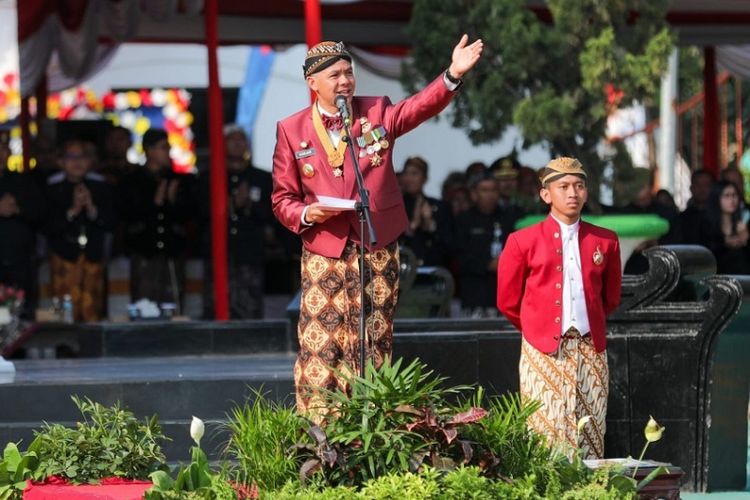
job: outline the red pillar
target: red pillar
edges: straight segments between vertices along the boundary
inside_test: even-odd
[[[715,51],[714,47],[704,47],[704,115],[703,138],[703,168],[717,178],[719,173],[719,112],[715,60]]]
[[[322,41],[322,30],[321,9],[319,0],[305,0],[305,18],[306,40],[308,48],[313,46]],[[315,93],[310,91],[311,103],[315,101],[316,98]]]
[[[211,236],[213,279],[213,290],[215,319],[221,321],[229,319],[229,307],[227,261],[227,184],[225,151],[223,133],[223,109],[221,88],[219,80],[217,55],[218,41],[218,0],[205,0],[204,16],[208,57],[208,74],[209,78],[208,93],[210,161],[209,173],[210,177],[211,220]]]

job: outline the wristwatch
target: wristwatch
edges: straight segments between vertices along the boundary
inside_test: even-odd
[[[456,86],[454,90],[458,90],[461,86],[463,84],[463,80],[455,77],[450,73],[449,69],[446,69],[445,73],[445,77],[448,81]]]

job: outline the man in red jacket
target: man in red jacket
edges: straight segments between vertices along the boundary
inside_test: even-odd
[[[368,268],[365,311],[367,319],[367,357],[379,365],[392,348],[392,321],[398,294],[399,265],[397,239],[408,224],[402,196],[392,164],[392,151],[396,139],[443,110],[452,100],[464,74],[472,68],[479,58],[483,47],[481,39],[469,44],[465,34],[454,49],[450,66],[422,91],[394,105],[387,97],[355,97],[355,80],[351,56],[342,42],[321,42],[307,52],[303,68],[308,87],[318,96],[315,104],[279,122],[273,162],[273,212],[282,224],[302,237],[302,295],[298,333],[300,348],[294,371],[298,410],[320,421],[325,412],[318,388],[347,390],[341,375],[358,371],[360,295],[358,248],[364,243]],[[327,208],[318,200],[319,195],[355,200],[359,197],[349,147],[354,148],[370,198],[372,220],[377,237],[377,245],[371,245],[361,233],[355,212]],[[345,131],[335,100],[337,95],[345,96],[351,122],[352,141],[342,141]]]
[[[580,448],[583,458],[599,458],[603,456],[608,383],[605,317],[617,308],[620,302],[621,270],[619,243],[615,233],[580,220],[581,211],[587,199],[586,174],[577,159],[562,157],[550,161],[541,174],[542,188],[539,195],[550,207],[550,214],[544,221],[511,234],[499,259],[497,304],[499,309],[523,334],[519,372],[522,399],[539,401],[543,406],[529,420],[530,427],[548,437],[551,443],[571,450]],[[576,423],[585,416],[591,417],[579,434]]]

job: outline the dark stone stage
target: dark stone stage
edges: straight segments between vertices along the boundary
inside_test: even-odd
[[[650,271],[644,275],[624,277],[622,305],[609,321],[610,394],[605,454],[610,457],[638,455],[643,445],[643,427],[651,414],[668,429],[663,440],[649,448],[648,458],[674,463],[685,471],[685,489],[700,491],[719,485],[725,489],[745,489],[749,369],[735,369],[746,356],[716,355],[746,346],[746,331],[735,331],[717,352],[720,335],[741,307],[744,291],[750,291],[748,277],[714,276],[715,260],[703,247],[662,247],[649,250]],[[79,357],[67,360],[18,360],[15,382],[0,386],[0,442],[29,438],[42,421],[73,422],[78,415],[69,395],[87,396],[106,405],[120,401],[141,417],[158,413],[167,434],[174,439],[165,449],[170,460],[187,460],[190,443],[187,430],[193,414],[210,423],[205,449],[215,457],[226,438],[219,424],[236,404],[253,397],[253,390],[262,390],[277,400],[291,402],[295,331],[287,321],[219,322],[99,324],[78,326],[44,325],[25,339],[25,347],[48,348]],[[419,357],[437,373],[449,377],[449,384],[481,383],[491,394],[517,390],[520,334],[505,320],[400,319],[395,323],[394,356]]]
[[[207,421],[208,430],[203,447],[216,458],[218,448],[225,439],[219,425],[211,424],[223,421],[236,402],[240,403],[253,396],[252,389],[262,390],[275,400],[284,400],[293,391],[292,370],[294,355],[285,353],[230,356],[176,356],[168,358],[90,358],[59,360],[20,360],[15,362],[16,376],[13,383],[0,385],[0,444],[21,439],[28,444],[43,421],[71,424],[81,417],[71,399],[71,395],[85,396],[105,405],[111,405],[119,401],[140,417],[158,414],[165,433],[173,439],[164,446],[168,459],[175,461],[189,459],[189,426],[193,414]]]

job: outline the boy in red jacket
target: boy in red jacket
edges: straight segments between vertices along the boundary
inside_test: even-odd
[[[497,304],[499,309],[522,333],[522,348],[519,368],[521,397],[525,400],[537,400],[543,405],[529,420],[530,427],[548,438],[552,444],[581,450],[583,458],[599,458],[603,457],[608,384],[605,317],[617,308],[620,302],[621,268],[619,242],[615,233],[579,220],[587,197],[586,174],[580,162],[573,158],[561,157],[550,161],[541,174],[542,188],[539,195],[550,207],[550,214],[544,221],[511,234],[499,259]],[[576,422],[586,416],[592,417],[578,435]]]

